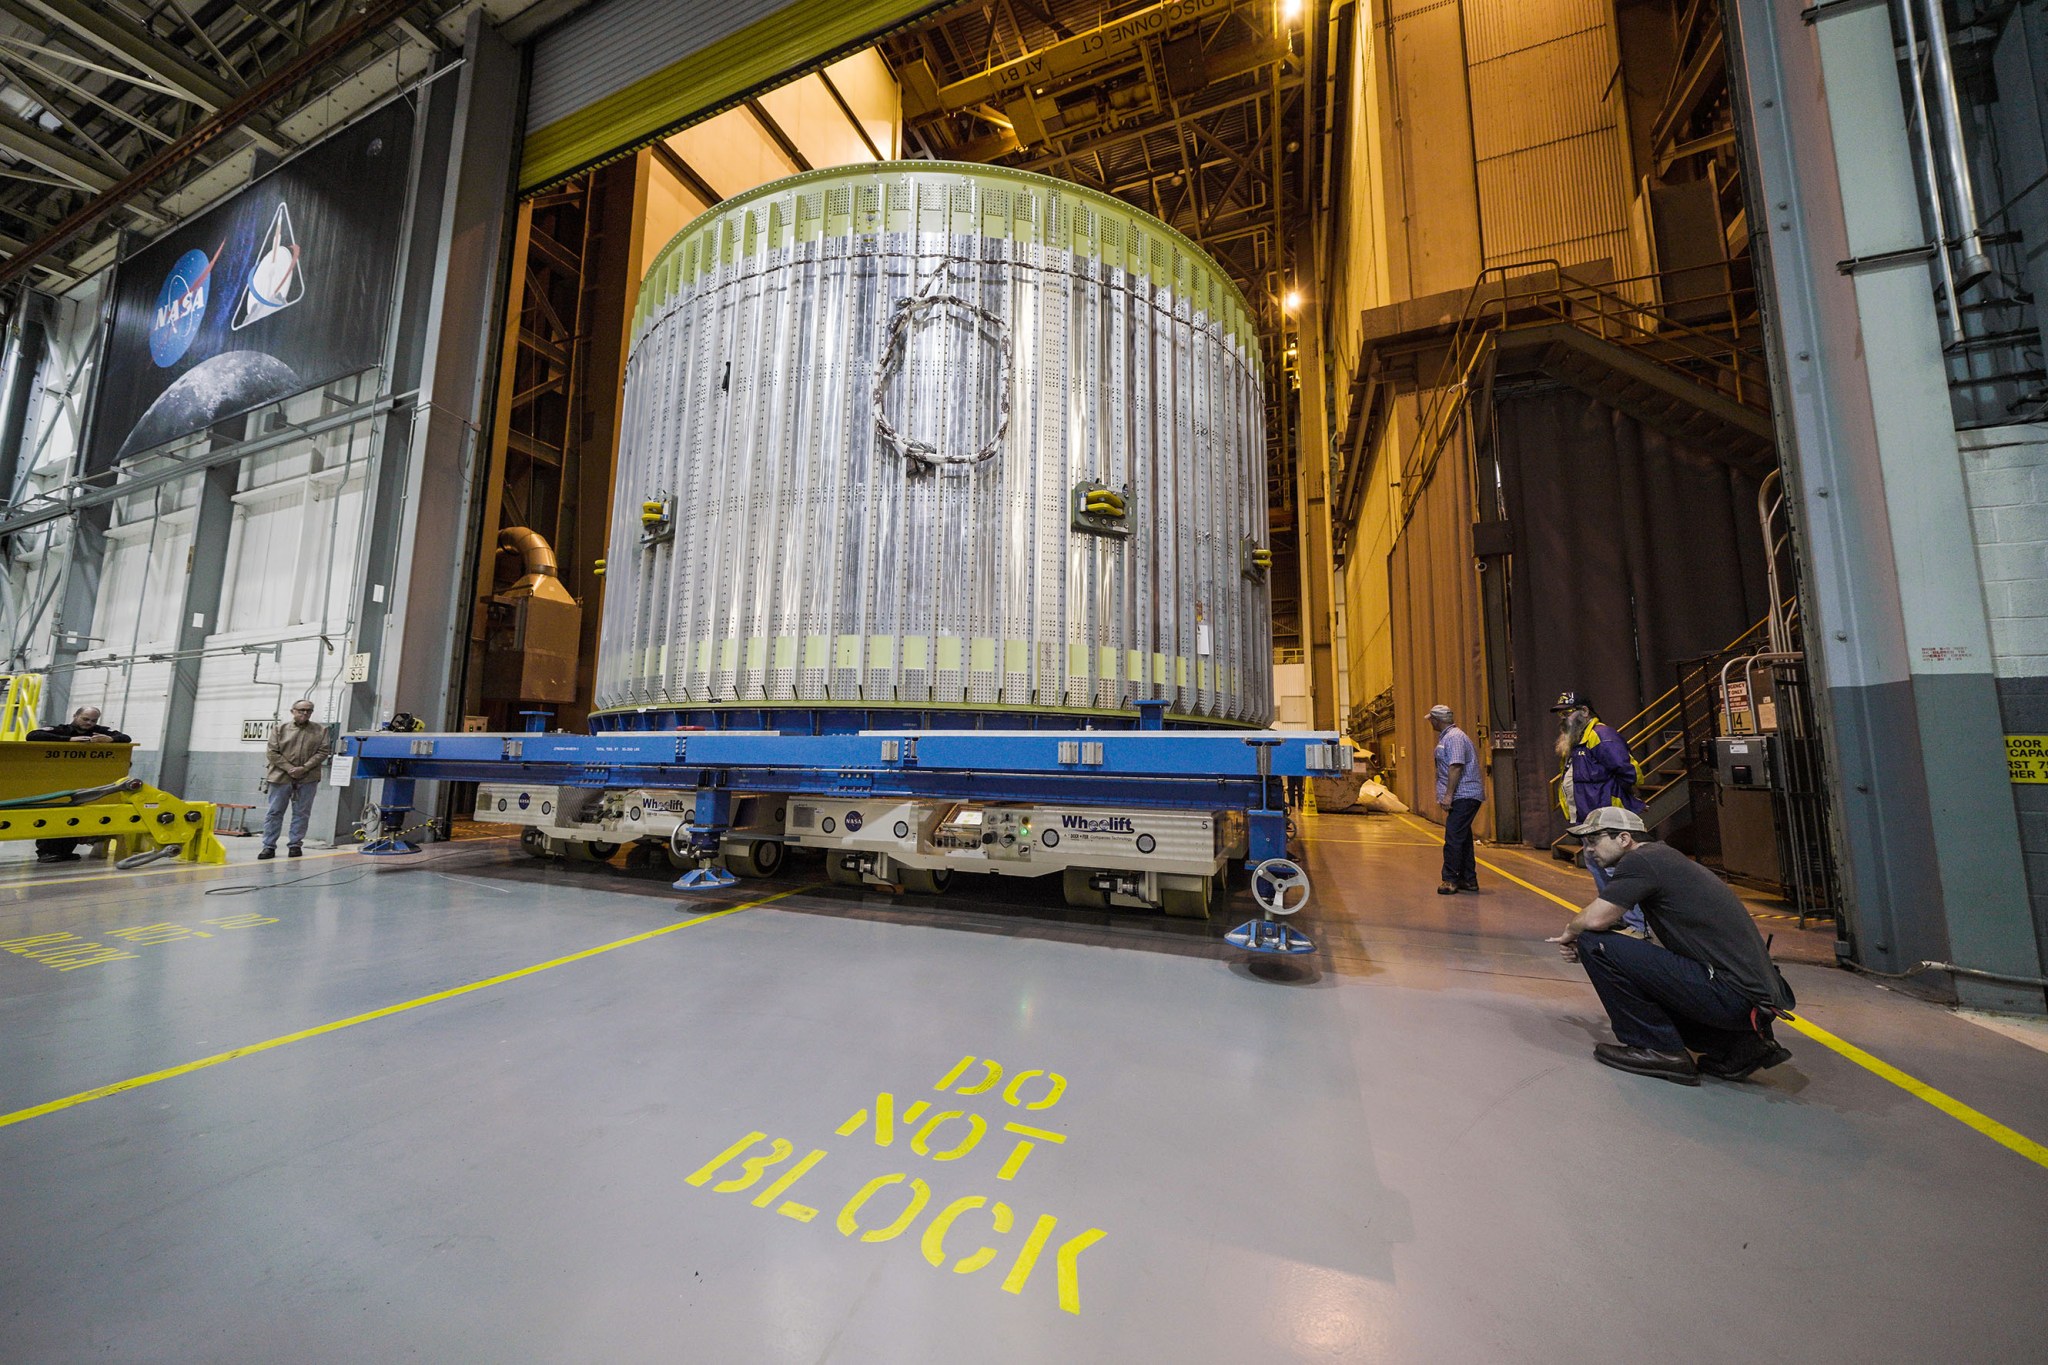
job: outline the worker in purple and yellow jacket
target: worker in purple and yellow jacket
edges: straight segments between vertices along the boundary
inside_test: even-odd
[[[1561,718],[1557,752],[1563,766],[1559,805],[1570,824],[1583,824],[1597,808],[1613,805],[1640,815],[1645,807],[1635,793],[1640,774],[1624,739],[1615,729],[1597,718],[1588,697],[1568,690],[1560,695],[1551,710]],[[1647,936],[1647,923],[1640,908],[1631,905],[1623,919],[1625,929]],[[1589,858],[1586,862],[1597,892],[1606,889],[1607,871]]]

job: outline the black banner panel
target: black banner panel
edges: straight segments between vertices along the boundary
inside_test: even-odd
[[[399,99],[310,149],[122,263],[116,275],[113,316],[87,464],[89,473],[264,405],[380,363],[403,218],[413,119],[410,103]]]

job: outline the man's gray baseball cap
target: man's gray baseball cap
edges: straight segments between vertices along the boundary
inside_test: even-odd
[[[1575,836],[1585,836],[1601,830],[1623,831],[1640,834],[1648,832],[1640,815],[1623,807],[1609,805],[1595,808],[1582,823],[1569,827],[1568,832]]]

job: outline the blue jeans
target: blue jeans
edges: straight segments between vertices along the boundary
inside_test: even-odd
[[[1597,895],[1603,894],[1612,877],[1610,872],[1593,861],[1589,856],[1586,860],[1586,866],[1593,879]],[[1638,933],[1647,934],[1648,930],[1645,915],[1639,906],[1627,907],[1623,921],[1626,926]]]
[[[1672,1054],[1688,1049],[1718,1058],[1740,1057],[1771,1036],[1769,1020],[1753,1013],[1753,1004],[1732,984],[1712,976],[1705,965],[1658,945],[1615,932],[1586,932],[1577,941],[1580,961],[1607,1012],[1620,1043]]]
[[[1451,801],[1446,816],[1442,876],[1443,881],[1460,886],[1476,886],[1476,858],[1472,826],[1483,800],[1476,798],[1462,798]]]
[[[288,842],[289,846],[296,847],[302,844],[310,818],[311,809],[319,787],[317,780],[310,779],[296,783],[274,783],[270,786],[262,839],[262,848],[274,849],[277,844],[287,805],[291,808],[292,817]]]

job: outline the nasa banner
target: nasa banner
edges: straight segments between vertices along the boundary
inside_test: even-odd
[[[263,405],[380,363],[394,287],[394,270],[403,219],[413,117],[408,101],[388,105],[287,162],[234,196],[123,262],[117,271],[111,328],[87,464],[88,474]]]

